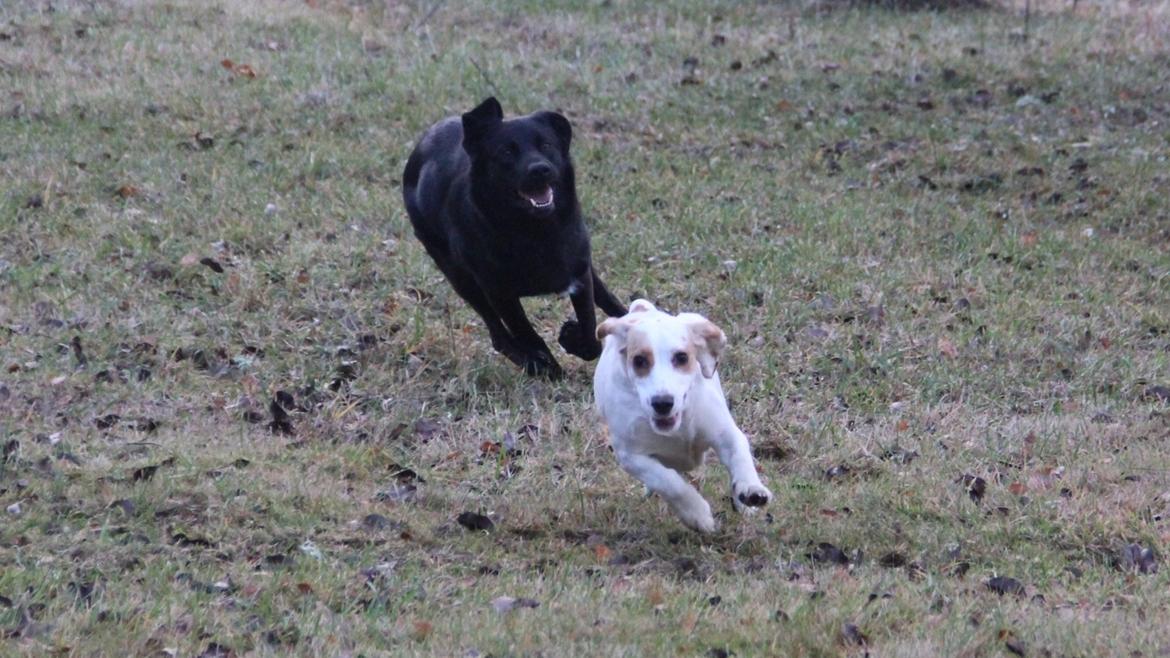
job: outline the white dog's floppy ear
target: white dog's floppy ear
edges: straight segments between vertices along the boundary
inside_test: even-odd
[[[596,331],[597,340],[603,340],[607,336],[613,335],[624,343],[631,325],[638,323],[639,318],[629,316],[639,313],[656,310],[652,303],[644,299],[638,299],[632,303],[626,316],[608,318],[598,325]]]
[[[632,302],[629,308],[629,313],[636,313],[657,310],[655,306],[649,301],[645,299],[638,299]]]
[[[694,313],[683,313],[678,316],[687,323],[691,337],[697,348],[697,355],[703,376],[710,379],[715,373],[719,359],[726,344],[726,336],[720,328],[702,316]]]
[[[599,324],[596,329],[596,338],[600,341],[611,335],[624,342],[628,333],[630,327],[629,323],[624,321],[623,318],[608,318]]]

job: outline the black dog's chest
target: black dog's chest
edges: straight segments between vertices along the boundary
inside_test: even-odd
[[[543,232],[537,235],[519,233],[491,235],[476,231],[478,235],[468,236],[461,249],[483,285],[503,291],[508,290],[519,296],[531,296],[566,292],[574,280],[582,275],[587,264],[579,256],[575,258],[569,255],[587,253],[587,245],[581,245],[570,235],[549,235]]]

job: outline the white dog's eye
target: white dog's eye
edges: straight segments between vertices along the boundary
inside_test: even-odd
[[[686,352],[680,351],[674,354],[672,358],[673,365],[677,367],[682,367],[687,365],[689,361],[689,356]]]
[[[635,369],[645,369],[648,365],[648,361],[646,357],[642,355],[635,355],[632,360],[632,364]]]

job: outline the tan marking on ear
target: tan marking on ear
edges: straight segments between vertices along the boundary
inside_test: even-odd
[[[709,378],[713,376],[718,364],[719,358],[726,343],[726,336],[720,328],[705,318],[695,315],[688,327],[693,341],[696,345],[698,358],[704,377]]]

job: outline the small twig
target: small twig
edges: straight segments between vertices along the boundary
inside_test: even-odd
[[[128,442],[123,445],[130,446],[141,446],[162,447],[162,444],[156,442],[146,441],[137,441],[133,442]]]
[[[452,354],[456,353],[453,323],[449,296],[444,296],[444,312],[447,328],[449,343],[449,347]]]
[[[495,96],[501,96],[500,92],[498,88],[484,69],[479,64],[474,57],[468,56],[469,60],[481,75],[486,83],[492,90]]]
[[[1025,43],[1028,41],[1029,36],[1030,16],[1030,12],[1031,0],[1026,0],[1025,5],[1025,15],[1024,28],[1023,39]]]
[[[422,28],[429,20],[446,2],[446,0],[436,0],[432,5],[428,11],[418,23],[414,27],[415,30]]]

